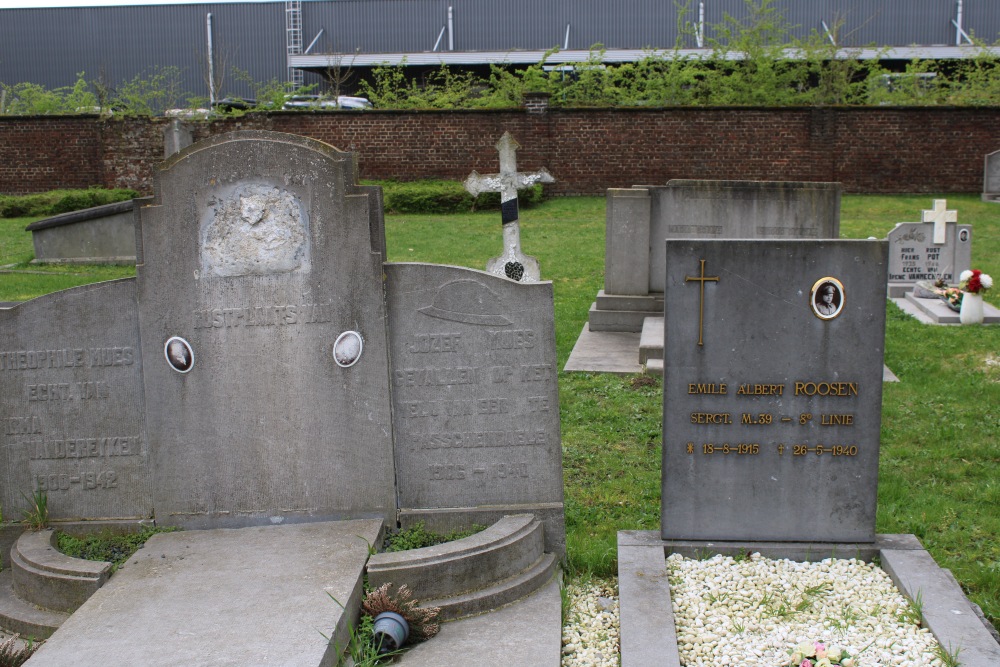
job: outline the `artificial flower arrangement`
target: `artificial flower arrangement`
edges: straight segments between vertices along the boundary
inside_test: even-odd
[[[828,646],[820,642],[806,642],[799,643],[792,651],[789,660],[786,664],[795,667],[858,667],[857,663],[844,649],[834,646]]]
[[[964,270],[960,275],[960,287],[963,292],[975,294],[981,294],[991,288],[993,284],[992,278],[978,269]]]

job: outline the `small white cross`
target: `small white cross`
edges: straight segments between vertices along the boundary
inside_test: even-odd
[[[957,222],[957,210],[946,210],[947,207],[946,200],[933,200],[933,201],[933,208],[930,210],[922,210],[922,222],[926,223],[930,222],[934,223],[933,240],[934,244],[943,245],[946,241],[946,231],[948,222]]]

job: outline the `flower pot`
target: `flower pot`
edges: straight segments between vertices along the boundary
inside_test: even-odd
[[[966,292],[963,295],[960,312],[960,322],[963,324],[980,324],[984,321],[983,298],[980,294]]]
[[[379,654],[383,655],[398,650],[404,645],[409,633],[409,626],[404,617],[394,612],[382,612],[374,618],[374,642]]]

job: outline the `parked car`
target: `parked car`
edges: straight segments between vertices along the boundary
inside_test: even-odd
[[[325,97],[318,95],[294,95],[288,97],[283,106],[284,109],[369,109],[373,106],[367,98],[347,96]]]

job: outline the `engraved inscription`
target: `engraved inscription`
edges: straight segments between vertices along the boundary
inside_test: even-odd
[[[461,351],[461,333],[441,333],[439,334],[414,334],[411,342],[407,344],[407,351],[414,354],[435,353],[449,353]]]
[[[525,329],[526,330],[486,330],[487,350],[529,349],[534,347],[536,338],[534,331]]]
[[[110,389],[108,384],[103,382],[75,382],[67,383],[29,384],[25,386],[27,401],[57,401],[107,399],[110,395]]]
[[[409,437],[411,448],[418,449],[468,448],[534,446],[548,444],[548,439],[544,430],[515,430],[511,431],[499,430],[469,432],[440,432],[421,434],[411,434]]]
[[[3,425],[3,431],[5,435],[19,435],[38,434],[42,433],[42,426],[41,419],[36,416],[18,418],[18,417],[1,418],[0,421]]]
[[[34,476],[35,490],[48,492],[67,491],[75,487],[85,490],[113,489],[118,487],[118,472],[111,470],[103,470],[101,471],[88,471],[70,474],[66,473],[53,473]]]
[[[53,350],[37,350],[0,352],[0,371],[34,370],[60,368],[85,367],[103,367],[128,366],[134,364],[135,352],[132,347],[108,347],[106,348],[73,348]]]
[[[719,235],[723,233],[723,227],[712,225],[668,225],[668,232],[676,234],[698,234]]]
[[[235,308],[221,308],[198,310],[193,311],[193,325],[195,329],[231,328],[238,327],[276,326],[332,322],[333,316],[332,304],[294,304],[259,306]]]
[[[119,436],[115,437],[26,439],[22,441],[22,445],[26,446],[31,460],[77,459],[86,458],[106,458],[138,455],[141,450],[141,436]]]

